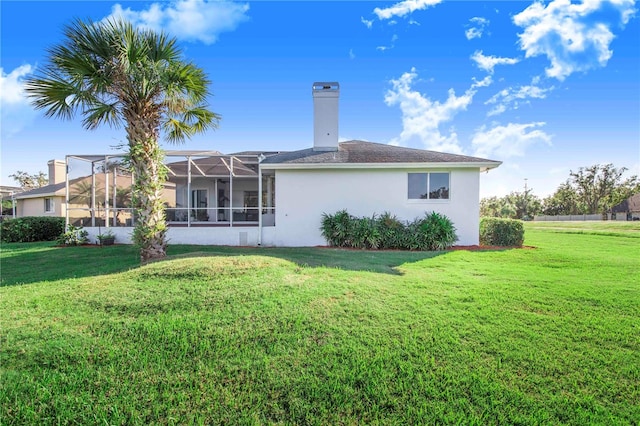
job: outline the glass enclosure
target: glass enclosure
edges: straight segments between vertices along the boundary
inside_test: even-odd
[[[167,177],[162,194],[167,223],[171,226],[239,226],[258,225],[261,216],[264,226],[275,226],[275,176],[272,171],[259,177],[259,154],[224,155],[217,152],[167,152],[164,162]],[[135,214],[132,207],[132,200],[135,195],[132,190],[133,176],[123,157],[124,156],[67,156],[67,213],[68,223],[78,226],[134,226]]]

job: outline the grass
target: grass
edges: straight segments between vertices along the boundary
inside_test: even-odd
[[[422,253],[349,251],[326,249],[255,249],[171,246],[169,259],[139,268],[135,251],[128,246],[57,248],[45,243],[3,245],[0,256],[2,283],[0,290],[0,424],[460,424],[636,424],[640,418],[640,262],[640,223],[613,230],[598,222],[582,229],[528,223],[525,243],[537,249]]]
[[[572,232],[602,235],[614,235],[628,237],[640,237],[640,226],[639,222],[623,221],[604,221],[600,222],[584,221],[578,221],[546,222],[528,222],[527,228],[533,230],[548,230],[554,232],[558,232],[565,233]]]

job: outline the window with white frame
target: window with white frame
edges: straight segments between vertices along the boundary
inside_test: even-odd
[[[450,172],[426,172],[422,173],[408,173],[408,200],[448,200],[450,196],[449,192],[450,182]]]
[[[49,197],[44,199],[44,209],[45,213],[53,213],[54,211],[54,199]]]

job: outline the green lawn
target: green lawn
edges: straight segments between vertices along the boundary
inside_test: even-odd
[[[172,246],[168,260],[139,267],[135,250],[129,246],[56,248],[49,243],[3,244],[0,253],[0,424],[372,424],[638,424],[640,413],[640,223],[616,224],[593,223],[576,228],[572,223],[527,223],[525,243],[536,249],[423,253],[351,251],[328,249],[254,249]]]

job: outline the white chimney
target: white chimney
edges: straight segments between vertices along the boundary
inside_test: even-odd
[[[314,145],[313,149],[316,151],[338,151],[338,116],[339,82],[315,82],[312,87],[312,91],[314,107]]]
[[[48,163],[49,184],[55,184],[64,182],[66,179],[66,165],[64,161],[60,160],[49,160]]]

